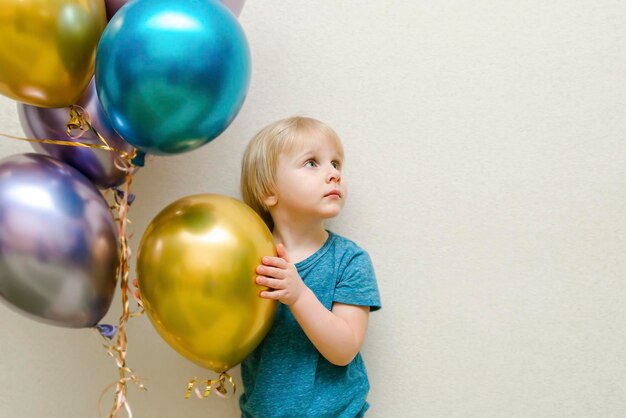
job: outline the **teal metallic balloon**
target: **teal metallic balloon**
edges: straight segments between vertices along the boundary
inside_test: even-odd
[[[237,19],[223,4],[216,0],[135,0],[126,4],[113,16],[102,35],[96,54],[96,88],[99,99],[115,130],[128,142],[144,152],[161,155],[176,154],[193,150],[211,141],[223,132],[235,118],[245,100],[250,78],[250,53],[245,35]]]

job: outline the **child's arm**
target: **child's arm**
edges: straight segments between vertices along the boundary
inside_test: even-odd
[[[280,243],[277,248],[278,257],[263,257],[263,264],[257,268],[257,283],[269,287],[275,290],[261,292],[260,297],[277,300],[289,306],[294,316],[309,339],[323,356],[330,362],[336,365],[341,366],[349,364],[359,351],[365,337],[368,323],[369,307],[334,303],[331,311],[325,308],[310,289],[303,282],[293,264],[289,262],[284,246]]]

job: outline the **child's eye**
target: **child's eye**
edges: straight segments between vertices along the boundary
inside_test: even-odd
[[[305,166],[308,167],[316,167],[317,165],[315,161],[313,160],[308,160],[305,162]]]
[[[338,170],[341,168],[341,163],[338,161],[332,161],[331,163],[334,168]]]

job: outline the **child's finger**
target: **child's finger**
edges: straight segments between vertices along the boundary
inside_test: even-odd
[[[284,291],[280,290],[275,290],[273,291],[263,291],[260,293],[260,297],[265,299],[278,300],[281,298]]]
[[[284,279],[285,277],[285,270],[283,269],[272,267],[265,265],[261,265],[257,267],[256,272],[261,275],[267,276],[273,278]]]
[[[257,276],[255,280],[257,284],[265,286],[274,289],[283,289],[285,285],[283,281],[264,276]]]
[[[289,258],[287,254],[286,250],[283,244],[281,243],[282,244],[278,244],[276,248],[278,257],[279,257],[283,259],[287,262],[289,262]]]
[[[262,257],[262,262],[264,265],[277,267],[280,268],[286,268],[288,264],[287,261],[282,258],[278,257]]]

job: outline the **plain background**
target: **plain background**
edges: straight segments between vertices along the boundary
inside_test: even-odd
[[[138,195],[129,215],[134,224],[133,250],[149,221],[166,205],[185,195],[207,192],[238,196],[239,162],[246,143],[264,124],[294,114],[310,115],[331,124],[344,140],[350,196],[344,211],[329,227],[367,248],[375,262],[384,308],[372,316],[363,352],[372,384],[369,400],[373,417],[623,417],[626,412],[626,209],[626,2],[605,0],[439,1],[248,1],[240,16],[253,53],[253,75],[247,101],[234,123],[217,140],[191,153],[154,159],[134,177],[133,191]],[[98,398],[104,387],[118,378],[116,368],[91,330],[71,330],[41,325],[0,304],[0,415],[22,417],[96,417]],[[187,382],[192,376],[215,377],[177,354],[159,338],[145,315],[129,322],[128,363],[150,388],[144,393],[129,384],[129,398],[135,417],[239,416],[236,399],[183,400]],[[0,97],[0,132],[22,136],[14,102]],[[30,151],[29,144],[2,138],[0,157]],[[121,308],[118,298],[103,322],[116,322]],[[112,404],[111,392],[102,401],[106,412]],[[233,373],[240,384],[239,368]]]

